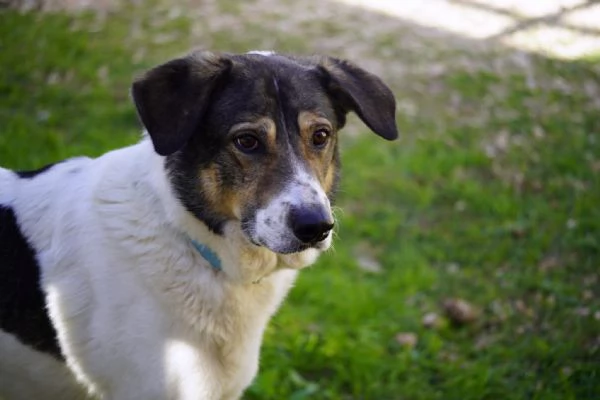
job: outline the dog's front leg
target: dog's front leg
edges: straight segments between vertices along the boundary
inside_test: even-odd
[[[222,400],[224,390],[223,385],[227,380],[221,364],[216,356],[214,348],[207,348],[200,343],[195,343],[185,340],[170,340],[165,348],[164,359],[165,380],[168,386],[168,399],[173,400]]]
[[[182,377],[175,382],[168,382],[165,388],[161,383],[160,387],[152,382],[147,382],[139,386],[135,385],[127,384],[123,387],[117,388],[110,394],[101,398],[109,400],[135,400],[139,399],[150,400],[222,400],[221,389],[213,383],[218,381],[215,379],[204,377],[200,379],[192,374],[188,374],[186,377]],[[230,398],[237,399],[240,397]]]

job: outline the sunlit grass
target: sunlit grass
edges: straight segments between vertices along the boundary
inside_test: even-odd
[[[318,264],[302,273],[295,289],[267,330],[259,376],[246,395],[248,399],[589,399],[600,393],[600,276],[600,136],[597,74],[590,65],[533,58],[526,69],[480,69],[455,60],[451,49],[444,48],[445,72],[405,80],[391,76],[402,107],[398,117],[403,137],[399,142],[387,143],[359,127],[360,134],[343,137],[343,179],[338,204],[341,208],[336,249],[322,258]],[[258,24],[259,16],[245,17],[235,2],[221,2],[217,12],[230,15],[244,35],[232,35],[225,22],[216,26],[162,6],[124,8],[102,20],[90,13],[78,16],[22,14],[5,10],[0,15],[0,164],[25,170],[78,154],[93,155],[137,141],[140,131],[127,90],[132,77],[150,65],[199,45],[225,50],[246,51],[270,42],[279,50],[308,52],[328,46],[322,32],[333,29],[338,36],[346,35],[342,25],[328,25],[317,19],[298,32],[270,31],[273,21]],[[457,327],[445,317],[441,304],[447,298],[465,299],[479,311],[476,321]],[[403,54],[418,57],[391,33],[372,39],[396,58],[384,61],[392,68]],[[495,63],[494,55],[470,55],[473,65]],[[413,347],[396,340],[399,333],[413,333],[417,340]],[[433,328],[424,327],[422,317],[433,312],[439,317]],[[379,267],[367,269],[359,260],[365,255]]]

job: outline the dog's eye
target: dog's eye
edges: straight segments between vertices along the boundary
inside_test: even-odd
[[[330,131],[324,128],[320,128],[315,131],[312,136],[312,143],[315,147],[319,148],[323,148],[327,143],[329,139],[330,135]]]
[[[234,143],[237,148],[241,151],[247,153],[255,152],[260,146],[260,142],[258,138],[251,134],[243,134],[238,136],[234,139]]]

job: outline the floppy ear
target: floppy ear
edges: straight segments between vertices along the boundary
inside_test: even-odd
[[[318,67],[324,75],[327,88],[335,104],[344,114],[353,110],[367,126],[375,133],[388,140],[393,140],[397,138],[398,134],[395,119],[395,111],[396,105],[394,96],[390,89],[376,76],[346,61],[328,57],[319,63]]]
[[[133,83],[131,92],[140,119],[150,136],[156,152],[161,155],[169,155],[183,147],[200,123],[208,105],[211,94],[220,81],[230,70],[232,66],[232,61],[224,56],[206,52],[195,52],[183,58],[173,60],[152,69],[144,74]]]

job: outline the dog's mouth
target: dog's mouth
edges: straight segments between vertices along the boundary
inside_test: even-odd
[[[249,239],[254,245],[267,248],[272,251],[279,254],[290,254],[299,253],[305,251],[309,249],[314,249],[322,251],[326,250],[330,246],[327,242],[329,235],[326,236],[328,237],[324,237],[320,240],[309,243],[304,243],[294,240],[286,245],[280,245],[274,246],[263,239],[259,237],[257,240]]]
[[[256,246],[266,248],[278,254],[289,254],[300,253],[310,249],[314,249],[320,251],[325,251],[331,246],[331,240],[333,224],[329,227],[324,229],[320,232],[310,237],[299,235],[307,240],[301,240],[291,227],[280,233],[274,233],[266,237],[258,235],[250,222],[242,222],[242,230],[249,242]]]
[[[294,243],[287,247],[281,248],[274,252],[282,254],[288,254],[299,253],[305,251],[309,249],[314,249],[322,251],[326,250],[330,246],[325,243],[328,237],[325,237],[321,240],[310,243]]]

